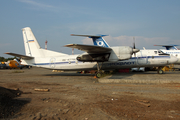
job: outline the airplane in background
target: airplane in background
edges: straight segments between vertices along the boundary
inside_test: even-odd
[[[1,66],[0,64],[1,68],[11,69],[14,68],[18,68],[22,69],[24,66],[25,65],[21,65],[20,60],[16,59],[12,60],[8,60],[7,62],[1,62]]]
[[[103,47],[103,45],[99,46],[92,45],[74,44],[69,44],[64,46],[66,47],[75,48],[80,50],[85,51],[85,53],[76,55],[70,55],[62,53],[49,50],[42,49],[39,44],[30,28],[28,27],[22,29],[23,36],[26,55],[22,55],[14,53],[10,53],[10,52],[4,54],[14,55],[12,56],[20,57],[23,65],[29,65],[33,66],[46,68],[56,70],[72,71],[72,70],[76,71],[83,70],[97,70],[96,76],[99,78],[102,74],[100,70],[109,70],[125,68],[130,68],[138,66],[142,64],[146,63],[145,66],[162,66],[173,63],[177,61],[177,58],[172,56],[167,56],[167,55],[158,59],[154,59],[156,58],[155,56],[150,58],[146,59],[146,61],[139,59],[138,61],[136,60],[131,61],[132,55],[133,54],[137,53],[140,49],[136,49],[129,46],[106,47]],[[98,37],[96,36],[95,36],[96,39]],[[94,38],[94,36],[90,37]],[[96,43],[99,44],[101,43]]]
[[[165,49],[161,49],[162,52],[163,50],[163,52],[177,57],[178,59],[178,61],[174,64],[180,64],[180,50],[175,46],[179,46],[177,45],[153,45],[156,46],[161,46],[167,48]]]
[[[152,63],[156,61],[160,61],[167,64],[163,64],[166,65],[170,64],[169,62],[169,58],[171,58],[171,55],[170,57],[169,52],[165,52],[161,50],[145,49],[144,50],[140,50],[139,52],[134,53],[130,59],[126,60],[123,61],[129,62],[133,62],[137,65],[134,65],[139,68],[142,67],[151,67],[149,66],[153,67],[158,65],[151,66]],[[92,38],[93,42],[94,45],[99,46],[100,46],[108,48],[110,47],[107,42],[103,39],[104,36],[108,36],[106,35],[85,35],[71,34],[71,36],[76,36],[87,37]],[[158,69],[158,73],[163,73],[163,71],[161,70],[163,66],[161,64]],[[178,60],[174,63],[180,63],[180,61]],[[136,50],[135,46],[135,42],[133,45],[134,50],[135,48]],[[170,48],[170,47],[171,46],[167,47]],[[128,65],[127,68],[129,68]]]
[[[166,48],[166,50],[177,50],[179,49],[175,46],[180,46],[178,45],[153,45],[156,46],[161,46]]]

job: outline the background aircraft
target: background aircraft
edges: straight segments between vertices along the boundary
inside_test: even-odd
[[[166,50],[177,50],[179,49],[175,46],[179,46],[177,45],[153,45],[156,46],[161,46],[166,48]]]
[[[64,46],[66,47],[75,48],[80,50],[85,51],[85,53],[78,55],[69,55],[49,50],[42,49],[36,39],[34,35],[29,27],[27,27],[22,29],[23,36],[26,55],[22,55],[14,53],[5,53],[7,54],[19,57],[21,57],[22,64],[40,67],[56,70],[75,70],[73,71],[82,70],[97,70],[96,77],[100,77],[102,73],[101,74],[100,70],[108,70],[124,68],[130,68],[135,67],[140,65],[143,66],[162,66],[164,65],[173,63],[177,61],[176,57],[171,56],[167,56],[161,57],[158,59],[154,59],[157,57],[147,57],[146,62],[145,62],[143,58],[142,62],[139,58],[139,61],[135,60],[130,60],[128,59],[132,58],[132,54],[136,54],[139,50],[128,46],[107,47],[101,46],[90,45],[74,44],[69,44]],[[98,38],[102,36],[97,37],[97,36],[94,37]]]
[[[161,49],[162,52],[163,50],[163,52],[177,57],[178,59],[178,61],[174,64],[180,64],[180,50],[175,46],[179,46],[177,45],[154,45],[157,46],[161,46],[167,48],[165,49]]]
[[[0,67],[3,68],[10,69],[14,68],[18,68],[22,69],[24,66],[23,64],[22,66],[19,59],[15,59],[13,60],[9,60],[6,62],[1,62],[1,63]]]
[[[170,64],[169,63],[168,60],[169,62],[169,52],[166,52],[166,53],[160,50],[155,50],[147,49],[149,50],[143,49],[145,50],[141,50],[135,53],[133,53],[132,58],[131,58],[128,60],[125,61],[132,61],[137,63],[138,68],[143,67],[147,67],[146,65],[150,63],[150,62],[153,63],[148,59],[153,59],[158,61],[158,60],[162,62],[165,61],[167,61],[166,65]],[[71,36],[76,36],[87,37],[92,38],[93,42],[94,45],[99,46],[105,47],[108,48],[110,47],[107,42],[102,38],[107,35],[85,35],[71,34]],[[158,73],[162,73],[163,71],[161,70],[163,66],[159,66],[158,71]],[[133,38],[134,42],[133,44],[133,48],[136,49],[135,46],[135,38]],[[172,48],[176,48],[177,49],[176,47],[172,46]],[[179,62],[180,62],[180,61],[176,61],[176,63]],[[151,67],[156,67],[152,65]],[[170,48],[170,46],[166,47],[169,48]]]

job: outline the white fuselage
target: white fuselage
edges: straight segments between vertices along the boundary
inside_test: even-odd
[[[103,65],[102,62],[99,63],[101,67],[102,70],[109,69],[119,69],[126,68],[143,67],[162,66],[169,64],[171,64],[177,61],[177,58],[173,56],[162,56],[154,53],[154,51],[150,50],[141,50],[140,52],[136,53],[136,57],[132,57],[132,58],[128,60],[118,61],[113,61],[103,62]],[[22,58],[22,64],[26,64],[34,66],[46,68],[51,69],[55,69],[68,71],[73,70],[97,70],[97,62],[81,62],[76,59],[78,55],[64,55],[60,57],[43,57],[45,58],[39,57],[34,58],[36,59],[28,60],[23,60]]]
[[[174,56],[178,58],[178,61],[174,64],[180,64],[180,50],[162,50],[163,52]]]
[[[98,63],[99,67],[97,67],[97,62],[81,62],[77,60],[77,56],[80,56],[78,55],[69,55],[49,50],[42,49],[39,44],[34,35],[29,27],[27,27],[22,29],[23,36],[26,56],[20,55],[18,56],[22,56],[22,64],[29,65],[46,68],[50,69],[67,70],[96,70],[97,68],[102,70],[109,69],[117,69],[126,68],[141,67],[164,66],[173,63],[177,61],[177,58],[173,56],[162,56],[158,54],[155,54],[154,51],[144,50],[141,51],[137,53],[136,52],[136,49],[132,49],[131,47],[127,46],[123,46],[111,47],[110,50],[106,48],[105,47],[105,52],[104,52],[104,48],[99,48],[92,46],[88,47],[90,46],[81,45],[79,46],[75,44],[68,45],[69,47],[74,46],[78,49],[82,49],[87,52],[88,50],[88,54],[91,53],[95,54],[99,53],[106,53],[110,54],[109,58],[106,61],[108,62]],[[137,56],[131,58],[132,53],[135,53]],[[18,55],[16,54],[10,53],[13,55]],[[99,51],[103,51],[103,52],[99,52]],[[100,57],[102,56],[97,56]]]

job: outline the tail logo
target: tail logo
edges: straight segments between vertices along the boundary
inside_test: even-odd
[[[102,41],[98,41],[97,44],[99,46],[104,46],[104,43]]]
[[[28,42],[34,42],[34,40],[28,40]]]

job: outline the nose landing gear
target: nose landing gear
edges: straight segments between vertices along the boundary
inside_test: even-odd
[[[158,67],[157,73],[159,74],[163,74],[164,72],[162,69],[162,67]]]

